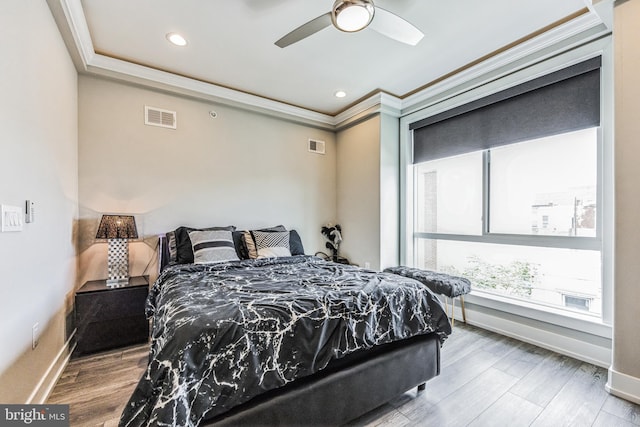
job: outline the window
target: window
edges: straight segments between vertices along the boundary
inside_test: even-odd
[[[418,202],[420,207],[417,219],[416,229],[425,232],[478,235],[482,235],[482,180],[483,168],[481,151],[450,158],[440,159],[416,165],[416,185]]]
[[[417,267],[464,276],[472,281],[474,293],[508,299],[570,312],[577,312],[601,318],[602,314],[602,174],[602,145],[599,141],[600,88],[599,57],[566,69],[411,124],[413,139],[413,196],[411,201],[413,224],[413,262]]]
[[[463,155],[420,163],[415,166],[415,229],[414,250],[416,267],[465,276],[473,282],[474,290],[560,308],[577,309],[577,303],[566,296],[579,294],[595,303],[583,305],[580,309],[595,315],[601,315],[601,265],[600,244],[597,238],[597,131],[592,128],[584,130]],[[488,218],[483,219],[483,199],[487,201]]]
[[[543,235],[556,236],[588,236],[595,237],[597,174],[597,133],[595,127],[585,130],[548,137],[532,141],[499,147],[490,150],[490,232],[495,233]]]

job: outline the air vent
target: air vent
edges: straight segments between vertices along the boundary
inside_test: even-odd
[[[319,154],[325,154],[325,143],[326,142],[318,140],[310,139],[308,141],[308,150],[311,152]]]
[[[156,126],[173,129],[177,129],[177,114],[176,112],[148,106],[145,106],[145,124],[147,125]]]

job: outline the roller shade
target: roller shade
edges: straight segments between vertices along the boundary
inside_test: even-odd
[[[593,127],[600,125],[600,77],[601,57],[596,57],[556,72],[532,80],[453,109],[411,124],[410,128],[413,132],[414,163],[418,163],[542,137]]]

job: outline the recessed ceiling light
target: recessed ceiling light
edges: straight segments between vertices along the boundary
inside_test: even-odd
[[[184,46],[187,44],[187,40],[181,35],[177,33],[169,33],[165,36],[169,41],[175,45],[180,46]]]
[[[345,92],[341,90],[338,91],[334,93],[335,97],[340,98],[344,98],[346,96],[346,92]]]

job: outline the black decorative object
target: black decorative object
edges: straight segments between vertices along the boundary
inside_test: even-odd
[[[321,232],[327,240],[325,247],[331,251],[331,257],[323,252],[316,253],[316,256],[320,255],[324,258],[331,261],[343,264],[350,264],[349,259],[339,256],[339,248],[342,241],[342,229],[339,224],[333,225],[329,224],[322,227]]]

